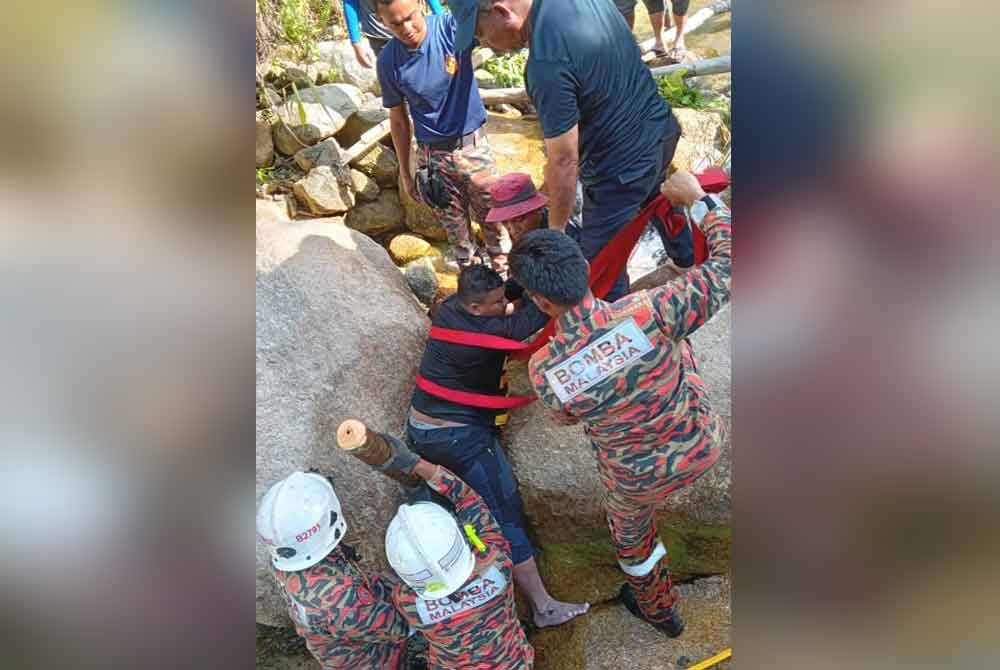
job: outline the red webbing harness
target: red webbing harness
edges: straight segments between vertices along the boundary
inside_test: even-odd
[[[688,224],[685,216],[671,212],[671,205],[661,194],[643,208],[635,218],[620,230],[592,261],[590,267],[590,288],[596,298],[604,297],[627,266],[629,256],[654,215],[663,221],[669,235],[673,237],[681,233]],[[704,191],[711,193],[722,192],[728,185],[728,176],[721,168],[713,167],[696,176]],[[554,331],[554,322],[550,320],[536,338],[517,352],[511,354],[510,358],[516,360],[527,359],[550,339]],[[698,226],[691,226],[696,265],[705,261],[708,256],[707,240]]]
[[[625,270],[629,256],[654,215],[664,222],[668,235],[674,238],[688,225],[685,216],[671,212],[671,204],[661,195],[649,203],[631,222],[621,229],[593,260],[590,267],[590,287],[594,295],[599,298],[607,294],[619,275]],[[430,328],[430,339],[494,350],[510,352],[508,357],[515,360],[527,359],[548,341],[554,330],[554,322],[550,320],[535,339],[528,343],[487,334],[436,327]],[[416,386],[432,396],[460,404],[485,409],[504,410],[528,405],[536,399],[532,396],[500,396],[461,391],[445,387],[426,379],[417,373]],[[728,177],[721,168],[713,167],[696,176],[705,192],[718,193],[728,187]],[[700,264],[708,258],[707,240],[697,226],[692,226],[695,265]]]

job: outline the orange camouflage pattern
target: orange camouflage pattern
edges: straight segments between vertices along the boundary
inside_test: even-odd
[[[510,241],[506,231],[495,226],[482,224],[492,205],[490,189],[497,174],[495,159],[485,134],[472,145],[451,150],[431,148],[425,145],[421,146],[417,156],[418,168],[429,166],[442,181],[448,196],[448,204],[441,209],[435,209],[435,213],[447,236],[448,242],[460,268],[480,261],[479,249],[476,240],[472,234],[471,223],[473,219],[481,223],[486,252],[491,257],[505,259],[506,250],[510,249]]]
[[[717,462],[728,428],[713,410],[687,338],[729,302],[731,277],[731,222],[729,210],[721,206],[708,214],[702,224],[710,251],[707,261],[663,286],[629,295],[612,304],[589,297],[558,319],[552,340],[529,359],[529,374],[536,393],[550,410],[581,419],[591,440],[605,492],[605,508],[618,559],[625,566],[638,566],[650,557],[657,541],[655,508],[671,494],[689,485]],[[667,557],[662,558],[646,576],[627,576],[641,609],[652,621],[663,620],[676,598],[670,582]]]
[[[306,569],[294,572],[273,571],[289,606],[289,612],[297,631],[324,670],[402,670],[408,626],[391,601],[392,590],[398,581],[394,575],[367,574],[353,557],[353,551],[340,545],[318,563]]]
[[[410,625],[425,636],[429,644],[428,665],[429,669],[496,670],[529,670],[533,667],[534,651],[528,642],[516,614],[509,545],[482,498],[462,480],[442,466],[437,466],[435,474],[427,483],[430,487],[448,498],[454,505],[459,526],[472,525],[485,550],[473,549],[476,561],[473,573],[464,585],[451,597],[438,600],[422,600],[404,582],[397,585],[393,593],[394,601]]]

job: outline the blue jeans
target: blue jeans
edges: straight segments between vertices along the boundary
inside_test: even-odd
[[[482,426],[444,427],[424,430],[407,423],[407,438],[410,448],[427,461],[446,467],[468,484],[483,498],[511,546],[512,561],[516,565],[533,557],[536,553],[527,533],[523,512],[523,506],[512,470],[500,443],[498,429]]]
[[[592,261],[616,234],[633,219],[642,207],[658,195],[680,136],[679,124],[672,120],[672,131],[664,138],[656,168],[627,183],[622,183],[614,176],[584,187],[583,220],[579,244],[588,261]],[[688,267],[694,263],[693,241],[690,230],[686,230],[675,238],[668,238],[662,224],[654,219],[654,223],[670,258],[682,267]],[[629,284],[627,272],[623,271],[604,298],[607,302],[613,302],[627,293]]]

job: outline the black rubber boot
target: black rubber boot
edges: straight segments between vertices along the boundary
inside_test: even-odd
[[[634,593],[630,585],[627,583],[622,585],[619,596],[623,603],[632,615],[650,624],[671,638],[675,638],[681,635],[684,629],[684,624],[676,608],[669,609],[663,622],[656,622],[652,621],[643,613],[638,604]]]

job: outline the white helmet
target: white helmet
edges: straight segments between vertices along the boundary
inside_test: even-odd
[[[270,552],[274,566],[282,571],[295,571],[304,569],[317,563],[338,545],[347,529],[339,501],[332,485],[326,478],[314,473],[295,472],[271,487],[263,497],[257,513],[257,531]]]
[[[449,596],[466,582],[473,572],[475,560],[454,517],[439,505],[429,502],[418,502],[412,505],[402,505],[390,523],[386,533],[386,553],[390,564],[402,580],[416,592],[421,599],[433,600]]]

